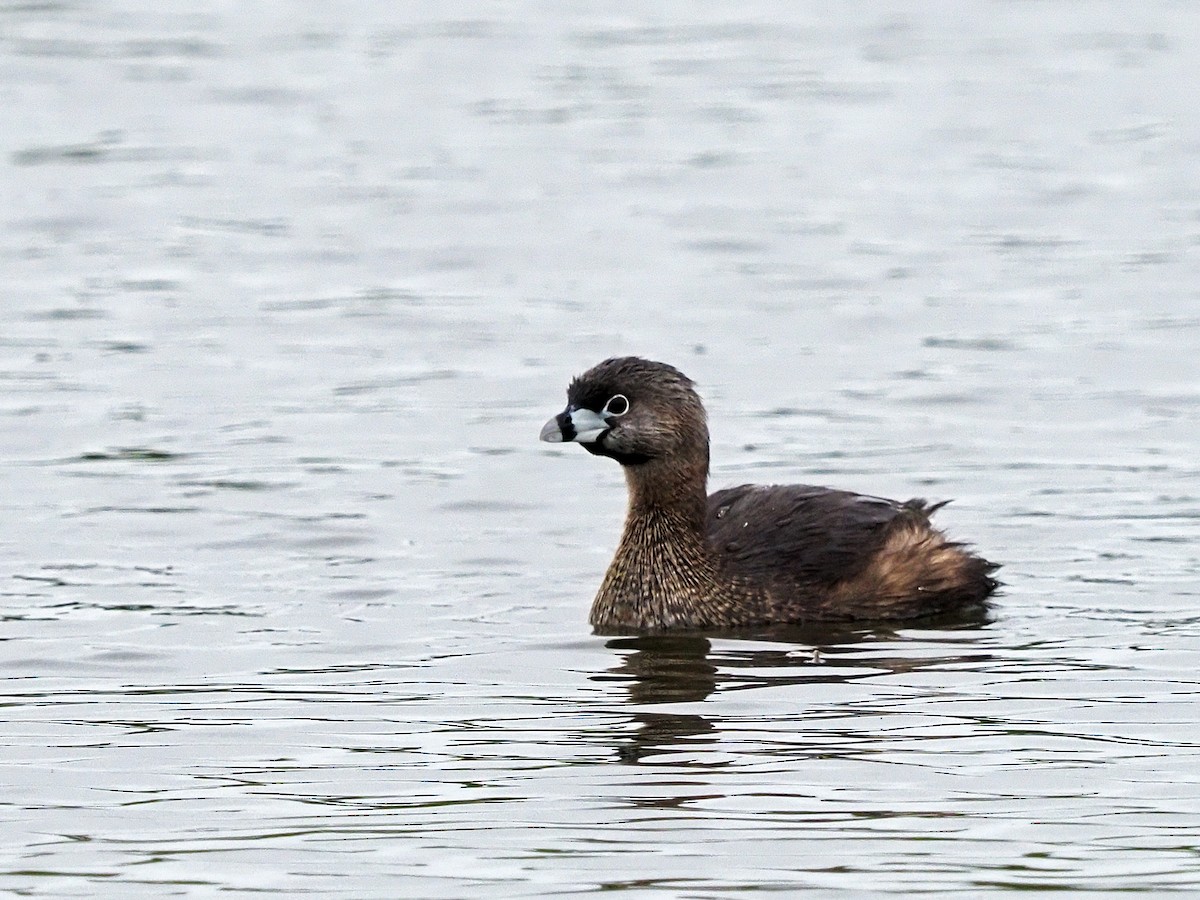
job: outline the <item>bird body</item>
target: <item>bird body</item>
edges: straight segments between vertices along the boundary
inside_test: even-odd
[[[616,459],[624,467],[630,502],[620,542],[594,602],[589,620],[597,631],[646,632],[717,629],[818,621],[903,620],[939,614],[983,603],[998,584],[990,575],[996,566],[949,539],[931,524],[931,514],[942,505],[916,500],[901,502],[809,485],[744,485],[708,494],[709,440],[705,411],[690,379],[672,366],[634,357],[607,359],[570,383],[567,408],[544,425],[542,441],[578,441],[591,453]]]

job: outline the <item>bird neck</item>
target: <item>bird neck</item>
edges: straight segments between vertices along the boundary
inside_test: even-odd
[[[703,543],[707,510],[707,480],[709,468],[709,448],[706,434],[704,440],[686,452],[652,459],[641,464],[623,467],[627,482],[630,520],[639,517],[667,519],[684,528],[691,528]]]
[[[629,505],[621,541],[591,610],[591,623],[599,630],[649,630],[688,626],[694,622],[697,608],[717,591],[718,570],[705,538],[707,455],[688,466],[680,466],[678,460],[668,467],[660,459],[625,468],[629,487]]]
[[[707,511],[707,468],[691,467],[689,471],[667,470],[659,461],[653,461],[642,466],[625,468],[628,491],[628,510],[627,525],[640,520],[660,522],[674,531],[690,532],[702,540],[704,534]],[[664,471],[646,471],[652,468]]]

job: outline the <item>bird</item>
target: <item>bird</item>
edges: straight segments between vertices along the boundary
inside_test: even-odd
[[[1000,583],[991,576],[998,567],[932,525],[931,515],[944,504],[917,499],[899,501],[813,485],[740,485],[708,494],[709,434],[705,409],[693,381],[672,365],[633,356],[608,358],[569,382],[566,408],[544,424],[539,440],[551,443],[578,443],[589,453],[614,460],[623,467],[629,502],[620,541],[592,605],[589,620],[596,633],[664,633],[826,622],[898,622],[983,607]]]

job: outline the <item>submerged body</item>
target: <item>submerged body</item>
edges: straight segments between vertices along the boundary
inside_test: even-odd
[[[818,621],[903,620],[944,613],[983,603],[998,584],[989,574],[997,567],[949,539],[929,522],[936,508],[918,500],[900,502],[808,485],[767,486],[745,485],[708,495],[709,438],[704,410],[689,378],[666,364],[628,357],[607,360],[571,382],[567,408],[543,427],[542,441],[577,441],[593,454],[612,457],[622,464],[629,488],[629,508],[620,543],[593,605],[590,620],[598,631],[654,631],[725,628]]]

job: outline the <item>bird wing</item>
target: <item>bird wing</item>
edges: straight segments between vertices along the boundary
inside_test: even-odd
[[[807,587],[829,586],[861,573],[884,545],[891,527],[899,521],[916,516],[927,521],[932,508],[919,499],[901,503],[887,499],[808,485],[744,485],[715,492],[708,498],[707,539],[731,573]]]

